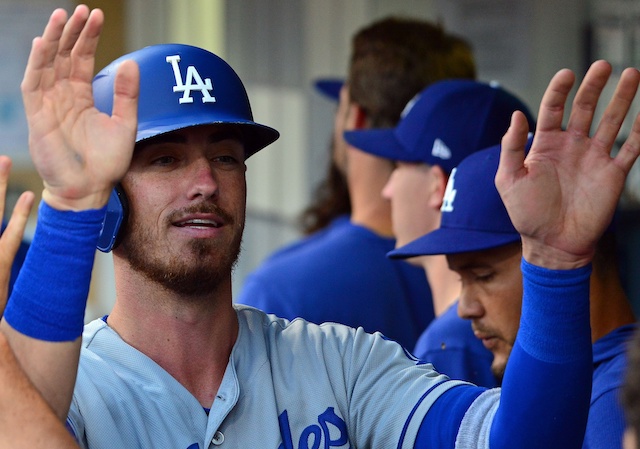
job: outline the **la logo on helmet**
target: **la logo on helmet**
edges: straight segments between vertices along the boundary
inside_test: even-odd
[[[173,92],[183,92],[182,97],[178,99],[180,104],[187,103],[193,103],[193,99],[191,96],[191,91],[198,90],[202,93],[202,103],[211,103],[216,102],[216,98],[209,94],[213,90],[211,80],[210,78],[202,79],[202,78],[194,66],[188,66],[186,74],[186,82],[183,81],[178,62],[181,60],[179,55],[166,56],[166,61],[172,65],[176,84],[173,88]]]

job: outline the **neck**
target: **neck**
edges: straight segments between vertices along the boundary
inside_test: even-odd
[[[210,407],[217,392],[228,363],[231,351],[238,335],[238,323],[231,299],[231,279],[214,292],[205,297],[187,298],[167,290],[136,272],[120,267],[116,263],[116,302],[107,323],[128,343],[152,359],[192,393],[204,407]]]
[[[354,148],[349,148],[347,175],[349,193],[352,207],[351,222],[367,228],[379,235],[385,237],[393,237],[390,202],[382,197],[381,193],[390,175],[393,168],[390,161],[370,155]]]
[[[460,292],[460,280],[456,273],[449,269],[445,255],[437,255],[435,256],[424,256],[416,258],[424,268],[431,291],[433,302],[435,315],[440,316],[452,305],[459,296]]]

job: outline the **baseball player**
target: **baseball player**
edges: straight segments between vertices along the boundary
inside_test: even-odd
[[[30,152],[45,185],[36,233],[1,326],[28,375],[61,417],[68,415],[67,424],[82,447],[157,447],[198,448],[221,446],[283,448],[334,447],[384,448],[547,447],[578,448],[582,442],[589,401],[591,350],[589,334],[588,280],[593,249],[612,214],[627,173],[640,151],[640,118],[622,151],[612,160],[608,153],[640,80],[637,70],[625,71],[594,139],[587,137],[595,105],[611,68],[602,60],[591,67],[575,98],[583,106],[572,111],[568,132],[560,130],[562,110],[574,78],[568,70],[554,76],[541,104],[536,141],[525,162],[523,149],[528,129],[522,114],[516,113],[505,139],[498,184],[523,240],[525,296],[521,327],[502,389],[486,389],[448,378],[412,358],[395,342],[338,324],[314,325],[301,320],[286,321],[246,306],[234,306],[231,296],[231,270],[241,237],[245,204],[245,159],[275,140],[278,132],[253,121],[242,84],[228,64],[203,49],[178,44],[153,46],[132,53],[102,70],[91,84],[93,58],[104,15],[80,5],[68,20],[63,9],[53,12],[41,38],[35,38],[21,87],[30,129]],[[81,338],[84,308],[96,244],[113,252],[118,297],[111,314],[87,325]],[[558,300],[573,302],[570,315],[550,309]],[[596,194],[598,201],[583,207]]]
[[[495,355],[492,368],[496,377],[502,380],[513,343],[516,337],[522,304],[522,278],[520,272],[521,251],[520,236],[512,224],[493,184],[501,148],[497,146],[471,155],[461,162],[450,178],[441,225],[438,229],[394,251],[395,255],[405,258],[425,255],[446,254],[449,265],[460,277],[462,281],[459,310],[460,315],[471,322],[476,336]],[[635,316],[623,289],[616,266],[615,238],[612,229],[608,229],[596,246],[590,289],[591,336],[593,343],[593,380],[588,422],[583,448],[620,449],[625,425],[622,410],[618,402],[623,380],[626,346],[635,328]],[[557,304],[558,308],[572,306]]]
[[[382,193],[391,203],[393,226],[397,248],[437,228],[441,218],[441,208],[449,173],[467,155],[498,143],[509,126],[511,114],[516,110],[523,111],[532,129],[536,124],[526,105],[518,98],[498,85],[460,79],[437,82],[422,90],[407,105],[398,126],[392,129],[373,129],[346,132],[345,137],[348,142],[364,151],[396,161],[396,167]],[[490,369],[493,357],[474,336],[469,322],[458,317],[456,300],[460,289],[459,277],[448,268],[445,256],[416,257],[408,261],[424,268],[431,287],[436,317],[422,334],[412,352],[416,357],[434,364],[435,368],[453,378],[467,380],[482,386],[495,387],[497,382]]]

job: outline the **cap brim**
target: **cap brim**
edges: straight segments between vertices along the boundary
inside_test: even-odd
[[[385,159],[407,161],[409,160],[406,151],[397,139],[393,129],[370,129],[354,131],[348,131],[344,133],[345,140],[351,145],[365,152]]]
[[[440,228],[388,253],[387,257],[394,259],[403,259],[420,256],[431,255],[452,254],[490,249],[518,241],[520,240],[520,235],[516,233],[502,233],[460,229],[450,228]]]
[[[324,79],[318,80],[314,83],[316,90],[325,96],[337,101],[340,95],[340,91],[344,83],[343,79],[333,78]]]

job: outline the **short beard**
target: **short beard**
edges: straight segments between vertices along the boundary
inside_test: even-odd
[[[221,248],[219,242],[200,240],[194,240],[190,245],[190,249],[184,256],[167,256],[162,250],[150,253],[149,248],[157,247],[158,241],[136,220],[130,215],[121,244],[122,250],[130,266],[148,279],[159,284],[165,289],[187,297],[206,296],[218,289],[220,285],[229,281],[240,254],[243,225],[228,247]],[[187,263],[191,260],[202,261],[202,263]]]

